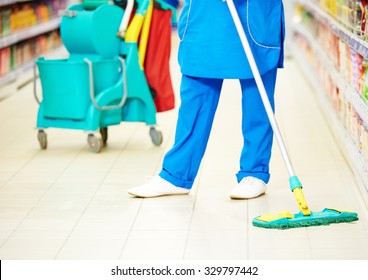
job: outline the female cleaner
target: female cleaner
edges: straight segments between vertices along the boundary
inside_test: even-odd
[[[196,177],[200,164],[205,152],[224,79],[239,79],[242,93],[242,131],[244,143],[240,156],[240,168],[236,176],[238,184],[230,191],[230,197],[234,199],[248,199],[256,197],[266,192],[266,185],[270,179],[269,168],[272,147],[273,133],[254,79],[230,13],[225,0],[185,0],[178,24],[178,32],[180,39],[178,58],[182,74],[180,93],[181,103],[179,110],[174,145],[165,155],[161,171],[149,181],[142,185],[129,189],[128,193],[137,197],[154,197],[168,195],[188,194]],[[284,19],[283,5],[282,0],[233,0],[240,17],[271,103],[274,110],[274,92],[276,80],[277,69],[283,67]]]

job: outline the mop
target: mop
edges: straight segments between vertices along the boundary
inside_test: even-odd
[[[296,214],[293,214],[288,211],[282,211],[276,214],[266,214],[256,217],[252,220],[252,224],[258,227],[267,228],[286,229],[300,227],[327,225],[334,223],[350,222],[358,220],[358,214],[348,210],[342,210],[331,208],[326,208],[319,212],[314,212],[309,209],[302,191],[302,185],[295,173],[279,129],[262,80],[247,38],[245,33],[237,11],[234,4],[233,0],[224,0],[226,1],[241,41],[252,72],[268,117],[289,175],[289,180],[290,188],[295,196],[300,212]]]

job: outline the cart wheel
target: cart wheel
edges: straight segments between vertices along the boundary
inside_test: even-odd
[[[163,140],[162,132],[157,130],[156,129],[155,127],[151,127],[149,133],[151,137],[151,139],[154,145],[159,146],[162,144]]]
[[[47,149],[47,135],[43,130],[39,130],[38,133],[37,137],[41,148],[42,149],[44,150]]]
[[[94,153],[99,153],[101,150],[103,146],[103,140],[97,137],[92,134],[89,134],[87,140],[88,143],[91,149]]]
[[[108,138],[108,128],[106,127],[102,128],[100,128],[100,132],[102,139],[103,145],[106,146]]]

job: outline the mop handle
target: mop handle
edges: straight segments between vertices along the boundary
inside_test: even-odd
[[[260,74],[252,52],[241,22],[237,11],[234,4],[233,0],[224,0],[226,1],[234,22],[242,44],[252,72],[255,80],[263,103],[269,120],[282,155],[284,161],[290,177],[294,177],[295,175],[294,170],[292,165],[285,145],[282,137],[272,108],[267,94]]]
[[[118,35],[120,37],[124,39],[125,35],[129,22],[130,18],[134,5],[134,0],[128,0],[127,3],[122,20],[122,21],[119,28]]]
[[[279,129],[267,94],[260,74],[248,41],[236,9],[234,5],[233,0],[225,0],[228,6],[234,22],[241,41],[252,72],[255,80],[263,103],[269,120],[271,125],[279,147],[284,161],[289,174],[290,187],[296,198],[299,208],[304,216],[308,216],[312,214],[308,206],[303,193],[301,184],[294,172],[286,147],[283,140]]]

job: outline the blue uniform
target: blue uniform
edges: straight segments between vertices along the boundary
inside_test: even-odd
[[[255,82],[230,13],[226,3],[221,0],[185,0],[183,8],[178,25],[178,31],[180,42],[178,58],[183,76],[180,90],[181,104],[179,112],[174,145],[165,156],[160,176],[176,186],[190,189],[196,177],[201,161],[205,152],[224,79],[239,79],[242,92],[242,129],[244,144],[240,159],[240,168],[236,176],[239,183],[245,176],[252,176],[260,179],[267,183],[269,179],[269,164],[271,153],[273,133]],[[272,107],[274,108],[274,93],[277,71],[283,64],[284,18],[282,0],[233,0],[237,9],[261,74]]]
[[[178,55],[182,73],[189,76],[215,78],[233,78],[244,79],[252,77],[250,68],[226,3],[221,0],[185,0],[178,26],[179,37],[181,41]],[[233,0],[240,18],[261,74],[276,67],[283,67],[284,18],[282,0]]]

